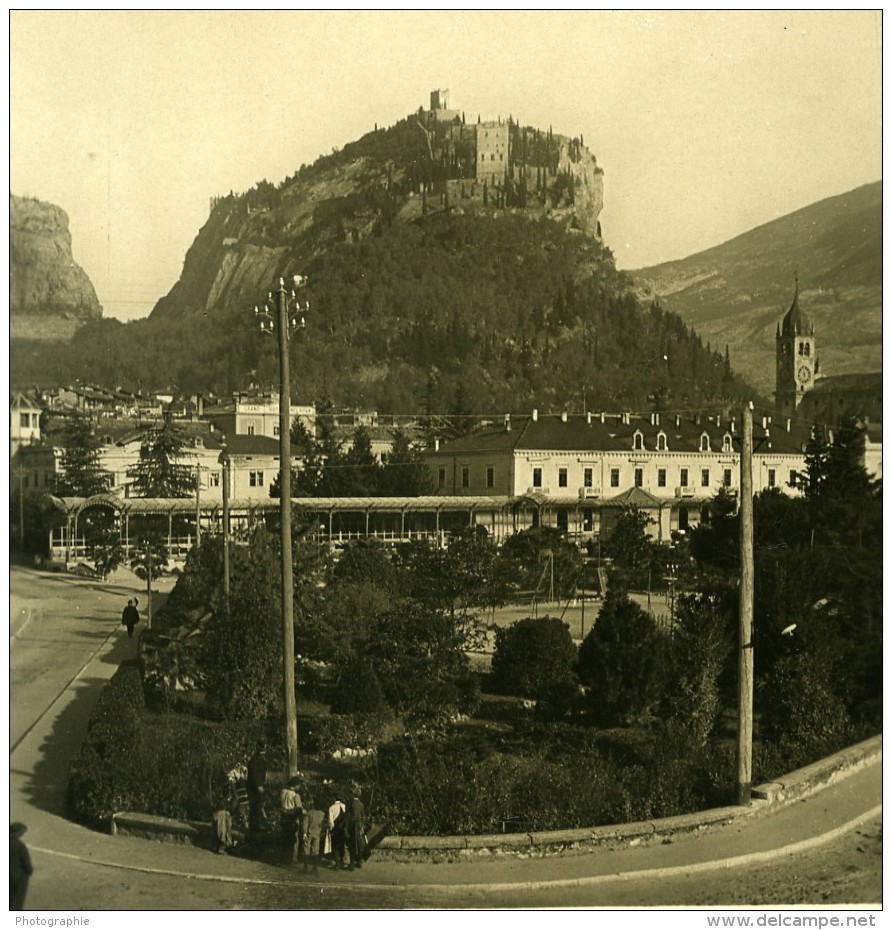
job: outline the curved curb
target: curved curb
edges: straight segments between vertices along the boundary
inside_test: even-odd
[[[770,850],[705,862],[566,879],[531,881],[482,883],[409,883],[403,882],[357,883],[351,882],[337,883],[353,890],[403,889],[432,894],[454,894],[458,891],[471,892],[496,892],[523,891],[593,886],[616,881],[631,881],[637,879],[666,878],[681,875],[688,875],[765,863],[784,856],[799,854],[837,839],[861,824],[882,813],[881,803],[823,834]],[[323,884],[318,881],[301,882],[259,878],[227,876],[116,863],[32,846],[32,850],[43,854],[121,870],[202,881],[261,886],[293,886],[297,884],[313,887]]]

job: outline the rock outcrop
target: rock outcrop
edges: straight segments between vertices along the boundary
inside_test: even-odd
[[[77,328],[88,321],[101,318],[103,312],[88,274],[73,260],[68,216],[61,207],[31,198],[10,195],[10,281],[9,302],[11,339],[69,340]]]

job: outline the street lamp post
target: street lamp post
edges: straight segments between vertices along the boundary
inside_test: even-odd
[[[287,760],[286,773],[288,778],[295,776],[298,770],[296,697],[295,692],[294,658],[293,567],[292,562],[291,511],[290,390],[289,340],[292,333],[305,324],[295,290],[306,285],[307,277],[296,275],[293,279],[295,288],[290,294],[286,291],[284,280],[280,278],[276,296],[275,319],[269,306],[265,304],[263,311],[255,305],[255,313],[260,319],[261,332],[277,335],[279,351],[280,385],[279,411],[280,415],[280,483],[281,575],[283,638],[284,691]],[[303,309],[309,309],[308,301]]]
[[[223,589],[225,610],[229,610],[230,586],[230,572],[229,549],[230,525],[229,500],[230,460],[224,436],[222,442],[221,452],[218,460],[222,466],[222,470],[223,534]]]

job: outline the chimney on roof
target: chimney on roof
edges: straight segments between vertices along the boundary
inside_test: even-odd
[[[511,431],[511,419],[510,414],[506,414],[504,419],[505,429],[507,431]]]
[[[627,426],[630,422],[630,412],[623,412],[621,416],[622,424]]]
[[[198,393],[196,396],[197,415],[199,419],[203,417],[204,413],[204,399],[202,393]]]
[[[603,426],[605,423],[605,412],[601,410],[600,415],[600,422]]]
[[[563,410],[561,414],[561,421],[564,423],[568,422],[568,414],[566,410]]]
[[[587,420],[587,424],[590,425],[592,421],[592,416],[591,412],[587,412],[586,416]]]
[[[533,408],[532,413],[532,421],[537,423],[538,419],[538,410],[537,408]]]
[[[731,417],[729,426],[729,430],[732,435],[735,433],[736,425],[735,417]]]
[[[768,425],[768,420],[767,416],[763,416],[762,419],[762,427],[763,429],[767,429]]]
[[[658,412],[651,412],[651,426],[658,426],[660,422],[660,417]]]
[[[696,427],[701,425],[701,416],[698,412],[695,416],[695,423]]]
[[[788,433],[791,432],[791,418],[787,416],[786,421],[786,430]]]
[[[675,414],[675,425],[676,429],[680,428],[681,422],[681,418],[679,414]]]
[[[439,451],[440,441],[437,437],[434,441],[434,452]]]

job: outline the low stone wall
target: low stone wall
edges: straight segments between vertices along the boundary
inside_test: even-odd
[[[740,820],[764,815],[822,788],[848,773],[881,759],[882,737],[876,736],[808,766],[787,774],[783,779],[754,787],[750,805],[724,807],[667,818],[624,824],[547,832],[457,836],[387,836],[375,850],[375,858],[406,862],[416,861],[439,862],[496,857],[536,858],[585,851],[600,847],[634,846],[666,842]],[[210,824],[176,820],[137,813],[121,812],[112,816],[111,831],[151,839],[210,847],[213,838]]]

